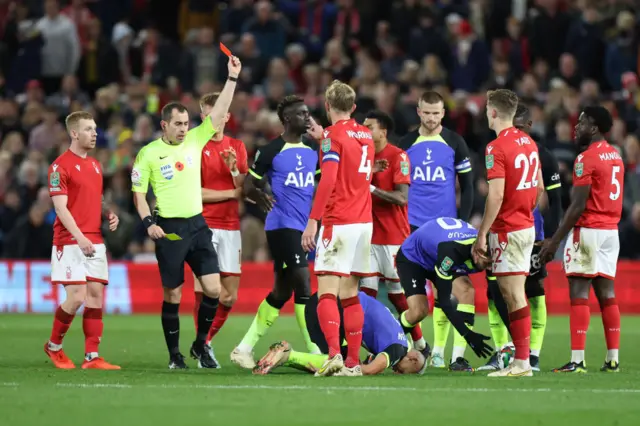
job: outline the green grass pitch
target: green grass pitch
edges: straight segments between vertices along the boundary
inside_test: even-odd
[[[452,373],[428,369],[424,376],[401,376],[390,373],[376,377],[348,378],[316,378],[284,367],[268,376],[255,376],[229,363],[229,354],[249,325],[252,318],[245,316],[232,316],[216,339],[216,355],[224,367],[218,370],[169,371],[159,316],[112,316],[106,318],[101,353],[107,360],[122,365],[123,371],[61,371],[53,368],[42,348],[49,335],[52,316],[0,315],[0,424],[9,426],[36,425],[59,426],[192,425],[395,425],[399,424],[484,425],[507,424],[521,425],[568,426],[571,422],[577,425],[640,425],[640,317],[624,317],[622,324],[621,373],[612,375],[598,371],[606,354],[600,316],[592,316],[587,351],[587,366],[591,369],[587,375],[559,375],[548,372],[539,373],[533,378],[503,379],[489,378],[484,374]],[[549,317],[541,367],[547,371],[570,360],[568,317]],[[271,342],[288,339],[296,349],[302,348],[294,317],[281,317],[256,350],[256,357],[262,356]],[[81,320],[77,317],[65,341],[65,351],[80,366],[83,355]],[[186,356],[194,335],[192,318],[183,315],[181,349]],[[488,334],[487,318],[478,316],[477,329]],[[427,320],[424,325],[425,335],[431,340],[432,324]],[[483,364],[468,350],[467,354],[474,367]]]

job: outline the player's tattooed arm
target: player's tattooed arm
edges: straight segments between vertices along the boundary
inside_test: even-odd
[[[403,206],[407,204],[408,198],[408,194],[409,184],[396,184],[393,191],[388,191],[382,190],[378,188],[373,187],[372,194],[376,196],[389,203],[398,205]]]
[[[584,211],[591,189],[591,185],[581,185],[572,187],[571,202],[558,229],[550,239],[544,241],[539,257],[545,263],[553,259],[561,241],[565,238],[574,227]]]
[[[383,352],[375,356],[375,358],[369,363],[361,366],[362,371],[363,375],[375,375],[383,373],[386,368],[388,367],[389,363],[389,358],[387,354]]]
[[[106,218],[109,222],[109,228],[112,232],[116,230],[119,223],[119,219],[117,215],[109,208],[109,205],[103,195],[102,200],[102,214],[103,218]]]
[[[249,200],[255,202],[260,209],[267,213],[273,208],[274,199],[267,191],[267,179],[258,179],[254,174],[250,172],[244,181],[244,192]]]
[[[460,201],[459,218],[464,221],[469,221],[473,207],[475,187],[473,177],[473,172],[471,171],[464,173],[457,174],[460,187]]]

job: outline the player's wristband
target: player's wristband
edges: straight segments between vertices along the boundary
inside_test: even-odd
[[[148,229],[150,226],[155,225],[151,215],[148,216],[142,219],[142,221],[146,229]]]
[[[231,173],[232,177],[236,177],[240,174],[238,169],[234,169],[236,170],[231,170]]]
[[[229,76],[228,75],[228,80],[233,82],[237,82],[238,78],[237,77]]]
[[[370,193],[373,193],[376,189],[377,188],[373,185],[370,185]]]

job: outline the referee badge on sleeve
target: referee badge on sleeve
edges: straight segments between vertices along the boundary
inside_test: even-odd
[[[136,186],[140,186],[140,178],[141,180],[140,172],[135,168],[133,168],[131,174],[131,180],[133,185]]]

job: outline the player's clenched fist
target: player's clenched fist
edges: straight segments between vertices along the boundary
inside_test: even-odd
[[[108,216],[109,224],[109,228],[112,232],[116,230],[119,223],[119,219],[117,215],[112,212],[110,212]]]
[[[164,238],[166,235],[161,227],[157,225],[153,224],[147,229],[148,235],[154,240],[161,239],[159,238]]]
[[[228,66],[228,72],[230,77],[232,77],[237,78],[241,70],[242,66],[239,58],[235,56],[231,56],[229,57]]]
[[[95,253],[95,248],[93,244],[88,238],[83,235],[83,236],[79,238],[77,242],[79,247],[84,255],[87,257],[92,257]]]
[[[303,233],[302,238],[302,248],[307,252],[311,252],[315,247],[315,238],[317,231],[317,221],[313,219],[310,219]]]

